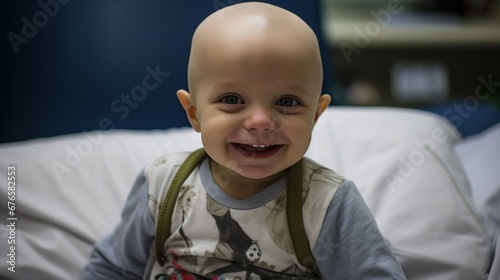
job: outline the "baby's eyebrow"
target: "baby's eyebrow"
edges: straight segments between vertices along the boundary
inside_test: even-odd
[[[309,95],[310,93],[310,91],[305,88],[305,87],[301,85],[295,84],[296,85],[292,85],[286,89],[289,90],[295,94],[302,94]]]

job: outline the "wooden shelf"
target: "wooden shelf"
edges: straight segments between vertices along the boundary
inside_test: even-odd
[[[379,10],[356,10],[327,8],[325,12],[325,30],[326,36],[332,46],[338,46],[348,44],[359,47],[376,46],[410,46],[414,47],[423,46],[427,47],[432,46],[468,45],[477,46],[500,46],[500,16],[491,16],[488,20],[482,19],[463,19],[458,17],[417,14],[403,11],[396,14],[390,13],[388,9],[383,12]],[[377,19],[376,13],[382,14]],[[363,36],[365,40],[360,45]]]

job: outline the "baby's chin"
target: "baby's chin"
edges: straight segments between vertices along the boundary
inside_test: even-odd
[[[287,173],[287,169],[292,166],[303,157],[303,153],[296,153],[290,154],[288,145],[281,144],[275,145],[252,145],[237,143],[229,143],[227,153],[211,153],[207,150],[212,159],[211,170],[214,175],[220,174],[224,177],[238,176],[240,179],[257,180],[275,179],[278,177],[282,177]]]
[[[275,181],[280,179],[285,176],[288,172],[288,167],[274,170],[267,167],[242,167],[237,170],[231,170],[235,175],[239,176],[243,179],[246,179],[252,181],[268,180]]]

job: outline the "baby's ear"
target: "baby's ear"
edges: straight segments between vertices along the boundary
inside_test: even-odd
[[[186,113],[188,119],[190,123],[195,130],[195,131],[200,132],[200,125],[197,116],[197,109],[194,103],[193,102],[192,97],[190,93],[184,90],[178,90],[177,92],[177,96]]]
[[[330,95],[326,94],[322,94],[324,95],[321,95],[318,101],[318,102],[315,115],[314,123],[316,123],[322,113],[323,113],[330,103],[331,99]]]

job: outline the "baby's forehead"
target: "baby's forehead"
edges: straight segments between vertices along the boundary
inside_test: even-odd
[[[194,44],[199,39],[204,41],[209,40],[220,40],[229,38],[231,40],[242,39],[255,40],[261,38],[265,38],[265,42],[270,41],[274,38],[294,38],[298,40],[306,40],[313,44],[317,43],[316,36],[310,27],[298,16],[284,9],[271,5],[263,3],[243,3],[224,8],[214,13],[205,19],[198,27],[193,37]]]
[[[253,14],[243,14],[237,17],[228,17],[224,19],[213,18],[200,27],[193,39],[193,51],[200,51],[206,55],[213,55],[217,53],[221,55],[247,52],[276,55],[283,54],[291,54],[294,56],[308,56],[319,52],[319,47],[314,32],[301,20],[286,14],[282,16],[255,13]]]
[[[287,65],[295,67],[311,69],[311,73],[315,73],[318,77],[322,77],[322,70],[321,61],[317,39],[311,28],[297,15],[278,7],[262,3],[244,3],[235,5],[220,10],[206,18],[199,26],[195,32],[192,43],[188,71],[188,77],[190,88],[194,87],[201,79],[205,80],[210,72],[221,67],[227,68],[231,65],[238,67],[245,65],[268,68],[266,63],[261,63],[264,62]]]

